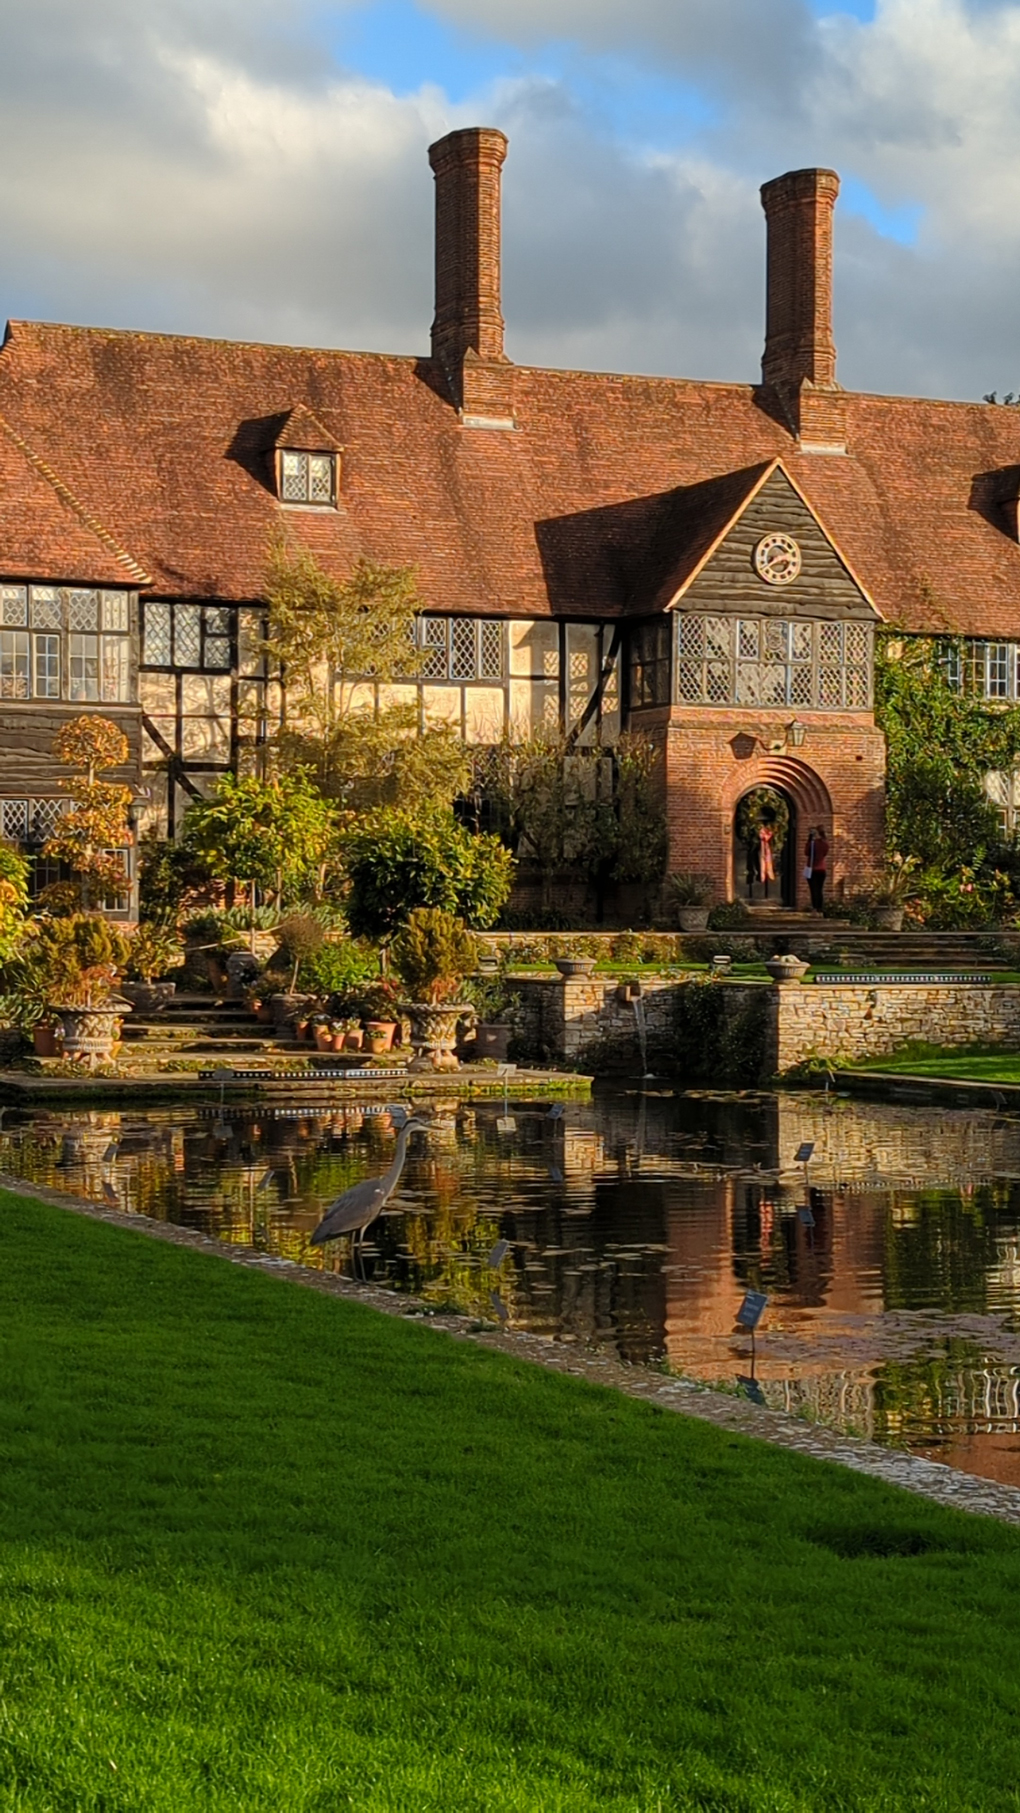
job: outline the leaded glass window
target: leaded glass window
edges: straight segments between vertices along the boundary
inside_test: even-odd
[[[30,640],[27,632],[2,630],[0,634],[0,698],[8,700],[27,700],[30,696]]]
[[[31,620],[33,628],[59,630],[63,629],[63,614],[60,596],[57,588],[35,586],[31,587]]]
[[[69,695],[71,700],[77,702],[89,702],[98,701],[100,696],[99,639],[97,635],[71,633],[69,640]]]
[[[99,627],[99,594],[93,590],[73,589],[67,593],[68,615],[68,627],[70,631],[97,631]]]
[[[283,502],[330,506],[334,503],[336,462],[334,454],[318,454],[285,450],[280,453],[280,495]]]
[[[107,702],[124,701],[129,698],[130,676],[130,643],[128,637],[107,635],[102,638],[102,699]]]
[[[61,690],[60,659],[61,637],[56,634],[38,634],[34,635],[34,692],[36,697],[54,699],[59,699]]]
[[[172,623],[171,608],[169,604],[156,601],[146,601],[144,607],[144,626],[143,659],[145,664],[151,666],[170,666],[172,662]]]
[[[129,630],[128,613],[128,600],[126,595],[121,593],[104,592],[102,596],[102,626],[104,631],[125,633]]]
[[[503,629],[501,623],[490,621],[483,621],[480,630],[480,652],[479,671],[482,678],[501,679],[503,674]]]
[[[453,619],[451,626],[450,649],[450,670],[452,678],[469,679],[474,678],[476,663],[476,639],[474,623],[467,619]]]
[[[29,802],[25,800],[9,800],[5,799],[0,802],[0,833],[7,841],[19,843],[26,841],[28,834],[28,824]]]
[[[27,624],[28,618],[27,588],[20,586],[2,586],[0,590],[0,620],[5,627],[19,627]]]
[[[197,668],[201,666],[201,607],[196,605],[178,604],[174,608],[174,665]]]
[[[679,703],[726,704],[779,708],[791,706],[807,709],[870,709],[872,628],[867,624],[761,618],[716,618],[680,613],[676,633],[677,665],[676,698]]]
[[[421,617],[419,621],[420,645],[424,652],[421,672],[423,678],[460,680],[501,679],[504,673],[504,625],[493,619]]]

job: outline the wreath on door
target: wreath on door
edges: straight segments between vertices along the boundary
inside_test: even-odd
[[[772,848],[777,855],[784,847],[789,831],[790,821],[789,808],[783,796],[771,787],[763,786],[753,790],[740,801],[737,812],[736,829],[738,839],[750,848],[757,847],[762,827],[769,826],[772,832]]]

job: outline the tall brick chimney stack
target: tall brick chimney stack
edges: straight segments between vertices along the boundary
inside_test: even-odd
[[[513,412],[513,368],[503,352],[503,319],[500,306],[501,170],[509,143],[501,131],[489,128],[469,128],[452,132],[428,148],[436,183],[435,316],[432,328],[432,356],[443,368],[466,425],[512,426]]]
[[[832,252],[833,210],[839,190],[839,175],[828,169],[806,169],[787,173],[763,185],[760,193],[767,223],[767,284],[766,335],[762,369],[763,384],[775,392],[804,451],[845,452],[846,429],[845,396],[836,383],[836,349],[832,331]]]

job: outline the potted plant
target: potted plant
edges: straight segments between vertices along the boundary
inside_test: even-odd
[[[465,990],[473,1009],[472,1036],[466,1037],[460,1048],[464,1055],[478,1060],[489,1059],[498,1062],[506,1062],[513,1027],[509,1018],[514,999],[504,979],[484,977],[470,979]]]
[[[872,907],[876,929],[897,932],[902,929],[906,899],[912,890],[913,878],[920,865],[917,858],[896,852],[889,857],[880,881],[871,894]]]
[[[476,965],[475,945],[462,920],[438,908],[419,908],[412,912],[390,949],[394,970],[411,998],[403,1006],[411,1024],[411,1040],[415,1053],[411,1069],[457,1069],[455,1050],[458,1020],[469,1004],[457,999],[464,979]]]
[[[299,1013],[308,1006],[313,996],[297,993],[298,974],[302,964],[317,953],[324,943],[324,931],[319,922],[310,915],[297,913],[287,916],[276,929],[278,947],[267,967],[274,972],[285,966],[289,971],[287,986],[271,996],[272,1016],[277,1033],[282,1036],[292,1028]]]
[[[169,929],[152,923],[143,923],[131,939],[127,965],[128,981],[123,984],[122,993],[139,1011],[152,1012],[166,1006],[176,990],[172,981],[156,981],[175,965],[181,955],[179,943],[175,933]]]
[[[343,1023],[345,1030],[344,1049],[352,1051],[362,1051],[365,1035],[360,1021],[357,1017],[346,1019]]]
[[[704,874],[694,872],[678,871],[669,877],[667,886],[669,898],[681,930],[694,932],[706,930],[714,891],[711,878]]]
[[[399,1026],[397,1015],[396,991],[392,983],[380,979],[361,990],[359,995],[360,1017],[365,1029],[366,1042],[378,1055],[393,1048]],[[377,1042],[373,1048],[372,1042],[374,1037]]]
[[[126,937],[99,915],[84,914],[48,921],[40,931],[33,950],[46,975],[51,1004],[62,1025],[65,1057],[86,1062],[90,1068],[110,1059],[119,1038],[124,1010],[130,1011],[130,1004],[114,994],[118,976],[129,955]]]
[[[317,1051],[324,1052],[332,1050],[334,1037],[332,1022],[327,1015],[321,1014],[314,1016],[311,1027],[313,1040]]]

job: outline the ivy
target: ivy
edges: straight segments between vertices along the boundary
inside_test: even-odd
[[[986,773],[1013,770],[1020,760],[1020,706],[996,705],[951,685],[946,670],[947,644],[928,638],[903,639],[889,635],[880,638],[876,654],[876,719],[887,741],[887,835],[890,848],[917,857],[924,869],[944,874],[966,867],[992,867],[1001,857],[1002,835],[996,813],[984,789]]]

